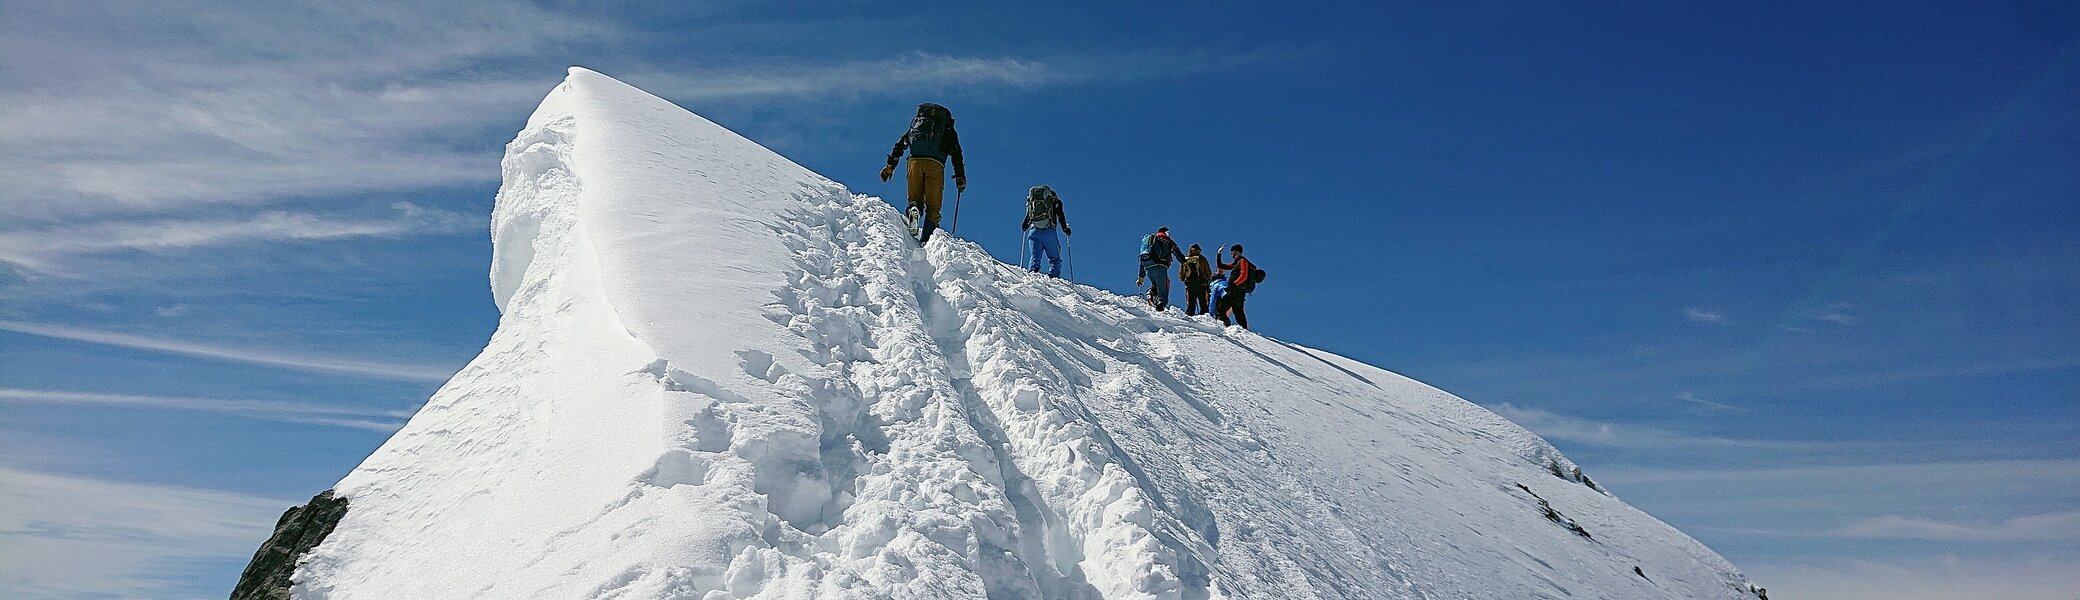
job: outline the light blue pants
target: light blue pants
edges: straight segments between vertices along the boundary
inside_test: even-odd
[[[1028,267],[1029,271],[1041,271],[1042,255],[1046,255],[1048,262],[1047,274],[1052,277],[1060,277],[1061,267],[1060,238],[1055,227],[1026,230],[1026,237],[1031,258]]]
[[[1150,298],[1155,307],[1160,310],[1168,306],[1170,295],[1170,283],[1168,277],[1169,266],[1151,262],[1141,263],[1142,275],[1148,280],[1150,287]]]

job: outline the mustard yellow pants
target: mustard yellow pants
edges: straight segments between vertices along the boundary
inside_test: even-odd
[[[907,200],[909,206],[922,206],[923,220],[936,224],[941,222],[940,216],[943,199],[944,179],[943,173],[944,167],[940,161],[927,158],[913,158],[908,159],[906,174],[907,182]]]

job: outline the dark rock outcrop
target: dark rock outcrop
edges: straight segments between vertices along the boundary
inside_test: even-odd
[[[316,496],[307,505],[289,508],[279,520],[272,535],[256,552],[230,596],[230,600],[286,600],[290,599],[291,579],[299,558],[323,541],[346,513],[348,501],[329,490]]]

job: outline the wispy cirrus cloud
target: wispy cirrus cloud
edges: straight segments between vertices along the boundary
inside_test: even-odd
[[[250,554],[270,534],[270,525],[292,503],[230,492],[97,479],[0,467],[0,536],[0,548],[6,548],[6,560],[0,560],[0,588],[10,590],[10,597],[35,598],[121,597],[128,598],[222,595],[220,589],[194,589],[193,571],[197,563],[231,561]]]
[[[1694,392],[1686,391],[1677,395],[1677,399],[1707,410],[1716,411],[1744,411],[1745,409],[1727,404],[1706,399],[1699,396]]]
[[[1686,319],[1693,322],[1716,324],[1726,324],[1731,322],[1722,312],[1699,307],[1689,307],[1684,309],[1683,313]]]
[[[577,57],[598,57],[595,65],[669,97],[684,99],[895,93],[936,86],[1030,86],[1080,80],[1119,80],[1204,72],[1289,56],[1280,49],[1233,52],[1151,51],[1103,56],[960,56],[918,52],[848,60],[763,57],[725,51],[703,54],[700,62],[629,61],[625,54],[641,37],[609,15],[524,3],[293,0],[238,7],[200,0],[145,3],[30,3],[11,7],[0,35],[0,122],[0,174],[14,186],[8,202],[0,205],[0,222],[63,221],[83,216],[158,213],[199,205],[266,202],[283,197],[412,189],[496,181],[498,149],[482,139],[513,128]]]
[[[341,427],[389,433],[397,430],[412,413],[407,410],[381,410],[297,402],[95,393],[70,391],[0,388],[0,401],[49,404],[118,406],[215,413],[272,421]]]
[[[1706,538],[1877,538],[1927,542],[2051,540],[2080,543],[2080,518],[2069,510],[2080,497],[2080,459],[2034,459],[1948,461],[1898,461],[1757,468],[1601,468],[1597,478],[1636,503],[1662,506],[1662,517],[1685,521]],[[1831,454],[1811,460],[1832,460]]]
[[[1841,302],[1824,307],[1812,313],[1809,318],[1817,321],[1847,326],[1853,326],[1861,323],[1863,318],[1852,313],[1856,307],[1855,303]]]
[[[1852,327],[1862,324],[1865,318],[1855,313],[1857,306],[1854,302],[1837,302],[1828,305],[1794,311],[1779,327],[1784,330],[1798,332],[1811,332],[1813,326],[1824,325],[1838,327]]]
[[[1842,528],[1831,531],[1830,535],[1845,537],[1888,538],[1951,541],[2080,540],[2080,512],[2070,511],[2017,517],[1992,523],[1972,524],[1946,521],[1915,516],[1887,515],[1862,520]]]
[[[788,62],[756,62],[744,65],[711,67],[695,66],[661,72],[624,74],[633,82],[675,99],[722,99],[747,97],[842,96],[881,94],[913,94],[919,90],[978,85],[1016,88],[1098,81],[1123,81],[1191,75],[1292,58],[1303,52],[1279,48],[1221,53],[1193,51],[1133,52],[1096,57],[1064,53],[1047,57],[959,56],[918,52],[873,59],[818,63]]]
[[[245,217],[103,221],[79,225],[0,232],[0,262],[25,270],[49,274],[64,274],[59,263],[70,256],[126,251],[158,252],[243,243],[300,240],[309,241],[364,237],[390,237],[418,234],[449,233],[482,229],[485,219],[450,211],[427,209],[402,201],[391,205],[397,214],[379,218],[346,218],[302,212],[268,211]]]
[[[455,373],[456,367],[360,360],[306,355],[269,349],[239,348],[55,325],[0,320],[0,330],[63,340],[167,353],[305,371],[330,373],[397,381],[445,381]]]
[[[1923,489],[1930,493],[1950,494],[1970,493],[1970,488],[2009,487],[2018,482],[2057,486],[2080,482],[2080,459],[2018,459],[2012,460],[1926,462],[1899,462],[1744,469],[1639,469],[1615,471],[1606,477],[1647,483],[1692,484],[1707,483],[1760,488],[1761,483],[1797,483],[1800,490],[1815,487],[1806,484],[1823,484],[1835,488],[1873,483]]]
[[[263,201],[283,196],[383,190],[487,181],[496,177],[496,154],[457,139],[490,119],[517,119],[555,78],[532,72],[516,77],[510,67],[560,45],[613,38],[616,30],[599,22],[524,4],[461,7],[390,1],[346,2],[311,0],[254,4],[244,9],[196,0],[149,3],[33,3],[10,7],[9,19],[0,22],[1,111],[11,116],[0,123],[0,172],[14,187],[0,217],[13,222],[167,210],[196,205]],[[395,91],[398,85],[431,77],[470,91],[445,95],[439,104]]]
[[[1879,560],[1851,560],[1831,559],[1797,563],[1743,564],[1744,570],[1777,598],[1824,598],[1832,600],[1953,600],[1963,598],[1995,598],[2021,600],[2070,600],[2080,588],[2080,562],[2068,557],[2047,556],[1997,559],[1969,558],[1943,554],[1930,556]]]
[[[1981,359],[1946,365],[1930,365],[1813,377],[1793,382],[1792,387],[1803,390],[1825,390],[1854,389],[1930,380],[1959,380],[1999,376],[2063,371],[2080,368],[2080,355],[2068,355],[2033,358]]]
[[[2080,541],[2080,516],[2070,510],[2080,498],[2080,460],[2048,459],[1917,461],[1881,454],[1892,462],[1739,468],[1704,467],[1644,469],[1618,467],[1597,469],[1597,480],[1637,506],[1644,507],[1723,552],[1776,597],[1871,599],[2023,598],[2059,599],[2079,582],[2070,553],[2058,550]]]
[[[1505,403],[1488,408],[1543,437],[1570,442],[1613,448],[1642,449],[1666,449],[1712,447],[1725,448],[1794,450],[1814,448],[1812,443],[1762,439],[1733,438],[1696,434],[1647,425],[1602,421],[1565,415],[1541,409]]]
[[[630,79],[643,82],[670,98],[694,99],[819,95],[856,95],[914,90],[920,86],[940,86],[984,84],[1029,87],[1085,77],[1041,61],[1002,57],[997,58],[965,57],[919,53],[885,59],[819,64],[768,64],[751,67],[696,69],[671,73],[633,74]]]

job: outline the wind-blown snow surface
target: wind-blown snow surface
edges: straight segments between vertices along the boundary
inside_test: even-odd
[[[848,190],[698,116],[598,73],[574,68],[509,146],[493,222],[492,288],[504,317],[487,348],[337,489],[352,510],[296,572],[298,598],[1749,598],[1749,583],[1729,563],[1687,536],[1596,489],[1544,441],[1492,413],[1427,385],[1335,355],[1149,309],[1139,301],[1022,272],[949,235],[918,252],[891,206]]]

